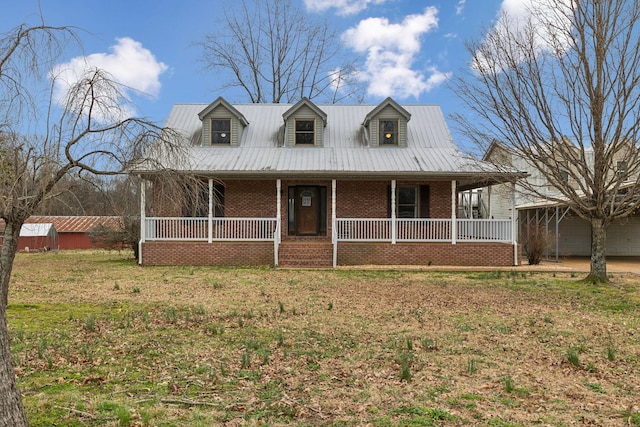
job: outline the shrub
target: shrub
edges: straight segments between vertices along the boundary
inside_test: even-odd
[[[530,221],[523,224],[522,231],[521,240],[523,248],[527,256],[528,261],[530,265],[538,265],[542,258],[543,254],[549,250],[555,241],[555,235],[549,231],[542,225],[535,221]]]

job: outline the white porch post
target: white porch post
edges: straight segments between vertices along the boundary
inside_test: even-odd
[[[281,239],[281,183],[281,179],[276,179],[276,225],[274,239],[274,265],[277,266],[279,265],[279,243]]]
[[[451,192],[452,190],[451,199],[451,236],[452,244],[456,245],[457,241],[457,223],[456,200],[456,192],[457,184],[456,180],[451,180]]]
[[[208,243],[212,243],[213,239],[213,195],[214,197],[213,190],[213,179],[210,178],[208,181],[208,190],[209,198],[208,196],[209,201],[208,210]]]
[[[146,213],[145,215],[146,207],[146,182],[143,178],[141,181],[140,195],[141,193],[140,207],[141,211],[140,212],[140,238],[138,252],[139,258],[138,263],[142,266],[142,245],[145,241],[146,237]]]
[[[391,243],[396,244],[397,236],[397,232],[396,209],[396,180],[391,180],[391,220],[392,224],[391,235]]]
[[[516,211],[516,202],[515,198],[516,194],[516,184],[515,181],[512,185],[512,208],[511,206],[512,214],[512,238],[514,250],[514,265],[518,266],[518,251],[517,234],[518,214]]]
[[[335,179],[332,179],[331,209],[332,211],[331,215],[331,219],[333,251],[333,267],[335,268],[337,265],[337,247],[338,243],[337,236],[337,230],[336,228],[337,224],[336,217],[337,219],[336,212],[336,189],[337,185]]]

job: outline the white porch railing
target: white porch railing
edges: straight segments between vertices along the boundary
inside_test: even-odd
[[[213,218],[209,227],[209,218],[167,217],[146,217],[145,222],[145,241],[169,241],[173,240],[190,241],[273,241],[277,248],[280,234],[276,218]],[[374,218],[370,219],[354,218],[337,218],[334,231],[335,241],[350,241],[387,242],[393,240],[393,220],[389,218]],[[395,238],[397,242],[443,242],[452,241],[452,219],[397,219]],[[491,242],[512,242],[512,220],[474,219],[456,219],[456,241]]]
[[[169,241],[173,240],[192,241],[273,241],[277,230],[276,218],[213,218],[211,230],[209,232],[209,218],[171,217],[146,217],[145,222],[145,241]],[[211,239],[208,237],[211,231]]]
[[[452,241],[452,219],[396,219],[396,241],[405,242],[443,242]],[[392,219],[354,219],[338,218],[336,222],[336,232],[335,237],[337,241],[392,241],[392,231],[393,223]],[[457,219],[456,224],[456,241],[493,242],[512,242],[512,233],[511,220],[471,219]]]
[[[457,221],[457,237],[458,241],[476,241],[483,242],[487,241],[508,242],[512,242],[512,220],[473,219],[461,219]]]

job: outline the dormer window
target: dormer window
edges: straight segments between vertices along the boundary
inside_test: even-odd
[[[379,145],[398,145],[398,120],[379,120]]]
[[[231,144],[231,119],[211,119],[211,141],[212,145],[221,144]]]
[[[362,124],[366,129],[370,137],[368,144],[373,147],[387,147],[391,146],[400,147],[408,147],[408,138],[407,125],[411,117],[410,113],[390,98],[388,98],[377,106],[366,115]]]
[[[297,119],[295,122],[295,145],[314,145],[315,141],[315,120],[303,120]]]

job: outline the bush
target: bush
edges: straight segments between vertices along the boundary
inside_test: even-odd
[[[523,247],[530,265],[537,265],[539,264],[544,253],[550,249],[555,240],[555,235],[549,231],[542,225],[534,221],[529,221],[523,225],[521,239]]]
[[[94,227],[88,231],[89,236],[93,244],[99,247],[113,249],[129,248],[133,250],[135,259],[138,259],[138,242],[140,238],[140,217],[133,217],[123,216],[121,220],[122,229],[113,229],[108,227],[103,224]]]

